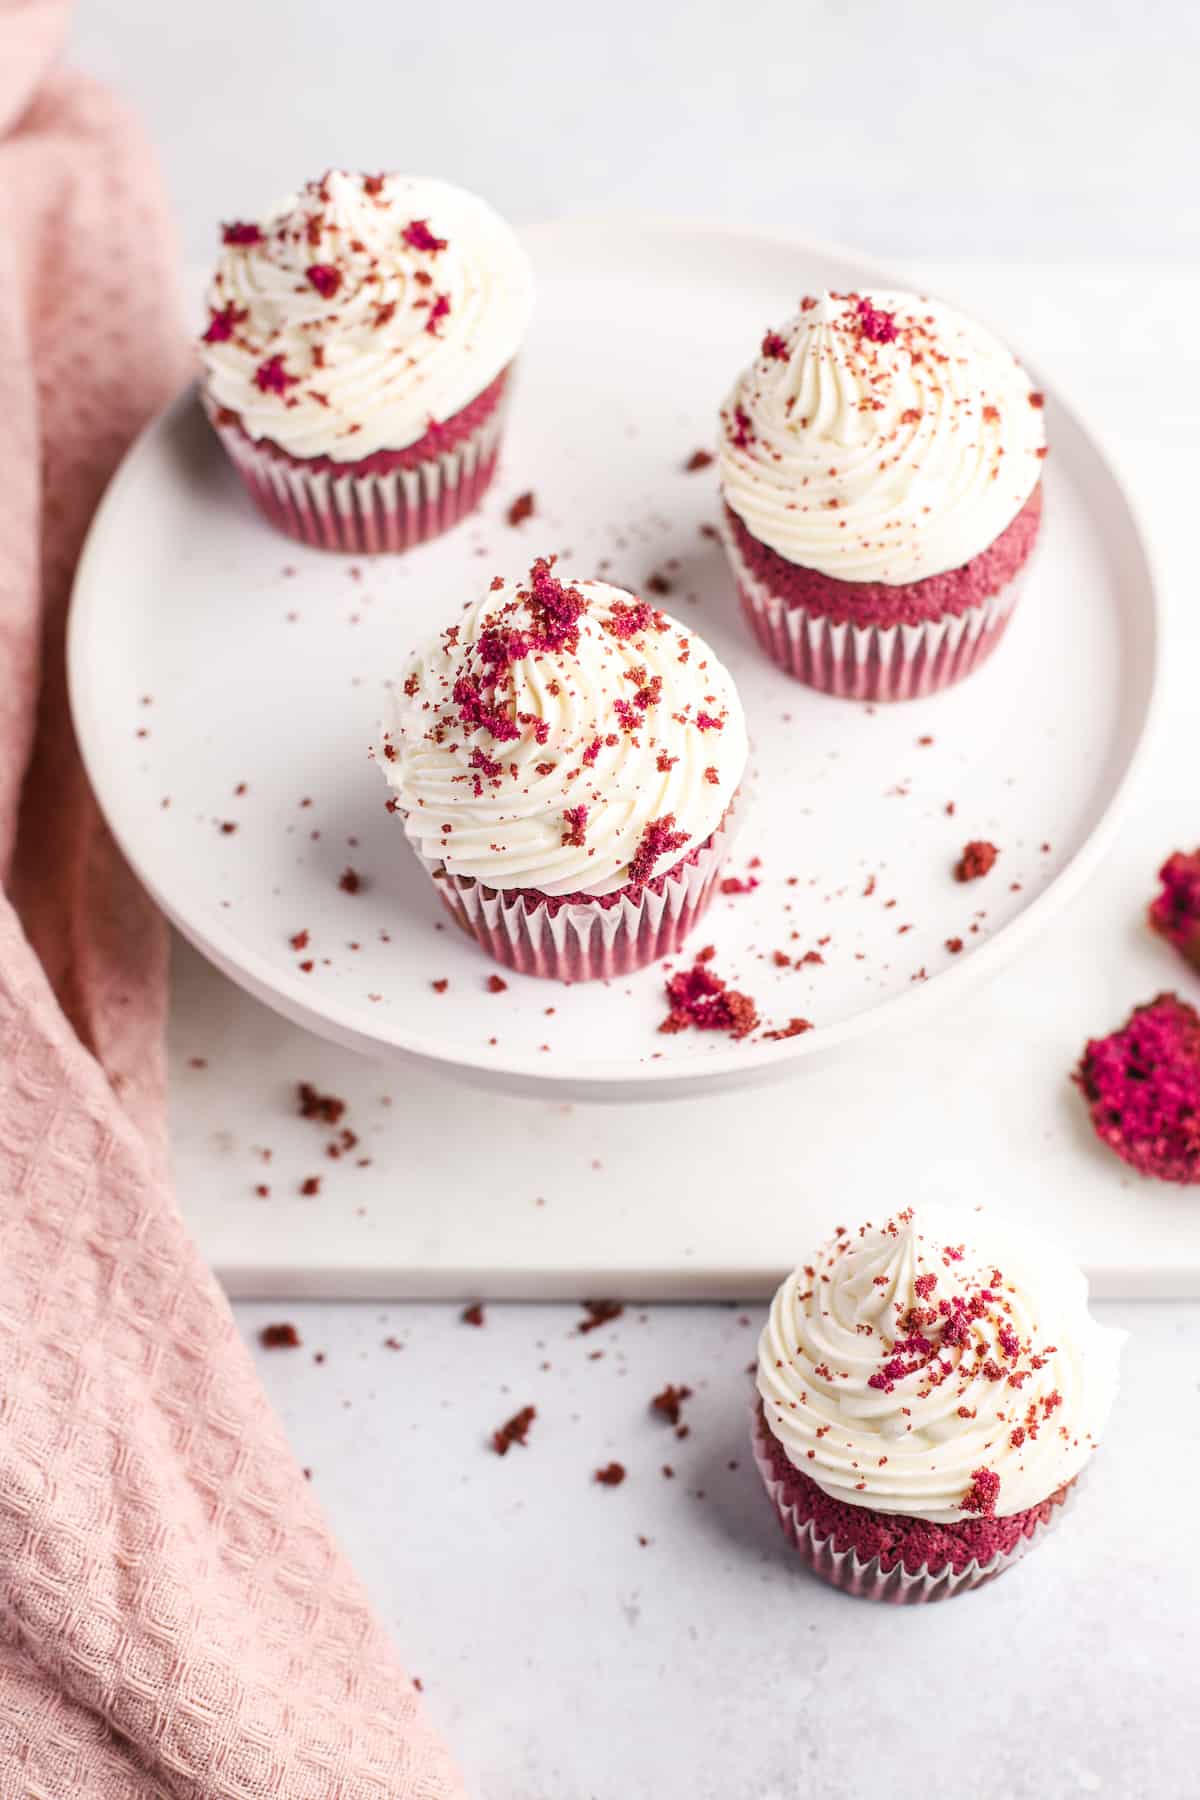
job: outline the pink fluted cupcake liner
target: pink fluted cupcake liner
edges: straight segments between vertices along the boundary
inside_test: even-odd
[[[734,804],[742,811],[745,803],[737,795],[721,823],[708,839],[669,871],[637,889],[625,888],[603,897],[549,897],[528,889],[496,890],[473,879],[450,874],[441,863],[423,859],[451,916],[498,962],[519,973],[565,981],[586,981],[624,976],[677,952],[710,903],[734,839]]]
[[[951,1565],[931,1573],[927,1566],[914,1572],[899,1562],[886,1570],[878,1556],[865,1561],[855,1549],[836,1550],[835,1534],[821,1535],[814,1521],[802,1519],[794,1502],[788,1499],[786,1484],[777,1474],[772,1451],[773,1439],[757,1402],[752,1442],[755,1461],[784,1532],[808,1568],[821,1579],[851,1596],[892,1604],[927,1604],[965,1593],[990,1582],[1016,1564],[1055,1527],[1074,1498],[1077,1482],[1072,1483],[1044,1516],[1038,1515],[1031,1528],[1008,1551],[999,1551],[984,1564],[975,1559],[956,1571]]]
[[[774,594],[750,571],[727,528],[722,534],[747,619],[765,653],[793,677],[814,689],[840,697],[883,702],[906,700],[930,695],[963,679],[986,661],[1004,634],[1024,581],[1024,570],[980,604],[934,621],[885,627],[832,623],[828,618]]]
[[[506,390],[475,428],[438,452],[410,466],[374,469],[367,458],[360,473],[351,465],[330,465],[328,459],[300,460],[272,445],[249,438],[243,429],[204,398],[209,418],[257,507],[281,532],[314,548],[361,554],[405,551],[449,529],[478,507],[495,474],[507,403]]]

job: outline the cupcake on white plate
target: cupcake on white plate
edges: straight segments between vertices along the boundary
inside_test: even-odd
[[[763,336],[756,357],[737,380],[723,410],[720,470],[726,548],[748,620],[765,652],[797,680],[831,694],[869,700],[898,700],[933,693],[967,676],[991,654],[1009,622],[1040,527],[1045,439],[1043,397],[1011,352],[982,327],[942,303],[908,293],[806,295],[792,320]]]
[[[313,546],[360,553],[403,550],[447,529],[478,505],[495,472],[513,362],[531,315],[533,286],[530,266],[510,227],[481,199],[448,183],[424,178],[333,171],[303,187],[260,220],[229,222],[208,297],[209,319],[200,343],[205,409],[255,502],[278,529]]]
[[[1087,1311],[1087,1285],[1081,1273],[1054,1254],[1005,1240],[992,1220],[920,1204],[851,1231],[844,1228],[785,1280],[776,1294],[759,1342],[754,1446],[757,1463],[784,1530],[810,1570],[853,1595],[903,1604],[937,1600],[977,1587],[1011,1567],[1057,1523],[1105,1428],[1117,1387],[1117,1365],[1125,1333],[1101,1328]]]
[[[395,685],[375,753],[393,793],[388,803],[453,916],[496,960],[521,972],[568,981],[622,975],[677,951],[710,901],[728,851],[747,755],[745,720],[732,677],[700,637],[646,600],[602,582],[560,580],[550,559],[540,559],[522,583],[496,577],[486,592],[411,660]]]

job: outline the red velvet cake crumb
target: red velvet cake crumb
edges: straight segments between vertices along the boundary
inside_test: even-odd
[[[629,865],[629,882],[633,885],[645,885],[652,877],[654,865],[661,857],[684,847],[689,840],[689,833],[675,831],[675,815],[671,813],[648,823]]]
[[[477,1328],[484,1326],[485,1322],[485,1311],[483,1303],[476,1302],[465,1308],[461,1315],[462,1322]]]
[[[346,1111],[346,1102],[337,1096],[321,1094],[310,1082],[300,1082],[297,1087],[298,1111],[301,1118],[318,1120],[323,1123],[337,1125]]]
[[[536,1408],[529,1404],[514,1415],[492,1434],[492,1446],[498,1456],[505,1456],[513,1443],[526,1448],[529,1429],[536,1417]]]
[[[793,1017],[786,1026],[771,1029],[764,1032],[763,1037],[764,1041],[782,1041],[801,1035],[813,1029],[811,1022],[801,1017]]]
[[[1176,851],[1164,864],[1158,873],[1163,890],[1149,907],[1149,921],[1152,929],[1167,940],[1196,968],[1200,970],[1200,849],[1189,854]]]
[[[351,867],[347,866],[340,877],[338,885],[340,890],[348,894],[354,895],[361,891],[363,884],[362,877]]]
[[[295,1348],[301,1346],[301,1339],[295,1325],[289,1322],[280,1322],[265,1325],[260,1332],[260,1341],[264,1348],[272,1349],[285,1348]]]
[[[536,503],[533,491],[526,491],[515,498],[507,511],[507,522],[512,527],[517,527],[534,514]]]
[[[232,336],[235,328],[248,317],[247,309],[240,309],[231,301],[220,309],[210,309],[210,322],[203,336],[203,341],[212,344],[228,341]]]
[[[758,1026],[759,1016],[755,1002],[747,995],[729,989],[725,981],[713,971],[707,962],[698,960],[690,971],[680,971],[670,977],[665,984],[670,1010],[667,1017],[659,1027],[659,1032],[671,1034],[693,1027],[702,1030],[717,1030],[727,1032],[736,1039],[745,1037]]]
[[[507,991],[508,983],[504,978],[494,972],[488,977],[486,985],[487,991],[491,994],[497,994]]]
[[[692,1390],[685,1385],[677,1385],[668,1384],[651,1399],[651,1409],[664,1418],[673,1426],[679,1425],[683,1403],[692,1396]]]
[[[854,1551],[864,1563],[878,1557],[884,1573],[901,1564],[909,1573],[935,1576],[949,1569],[960,1572],[975,1560],[983,1567],[998,1554],[1008,1555],[1041,1524],[1049,1523],[1056,1509],[1064,1504],[1071,1482],[1034,1507],[1002,1518],[988,1512],[941,1525],[903,1514],[887,1513],[834,1500],[789,1461],[782,1447],[771,1432],[759,1404],[759,1442],[767,1450],[771,1476],[782,1484],[781,1503],[794,1509],[799,1524],[813,1523],[819,1539],[833,1538],[835,1552]],[[1000,1480],[991,1471],[979,1470],[971,1477],[977,1491],[981,1476],[990,1476],[996,1487],[985,1481],[982,1498],[994,1501]]]
[[[222,228],[222,241],[226,244],[244,246],[262,242],[262,233],[258,224],[237,221],[224,224]]]
[[[427,220],[412,220],[406,226],[401,235],[404,241],[413,248],[436,255],[447,247],[448,240],[436,237],[430,229]]]
[[[1176,995],[1164,992],[1149,1004],[1136,1008],[1123,1028],[1107,1037],[1089,1041],[1074,1078],[1088,1101],[1094,1130],[1104,1143],[1138,1172],[1182,1184],[1200,1183],[1200,1014]]]
[[[587,1300],[582,1303],[587,1316],[577,1327],[579,1334],[585,1335],[600,1327],[621,1317],[625,1311],[623,1303],[610,1300]]]
[[[324,298],[332,298],[339,290],[342,280],[341,271],[331,264],[312,263],[305,271],[307,279],[314,289]]]
[[[614,1461],[604,1467],[596,1470],[593,1479],[598,1484],[611,1487],[619,1486],[625,1480],[626,1470],[621,1463]]]
[[[290,387],[296,384],[299,378],[286,370],[283,356],[277,354],[263,361],[256,370],[254,378],[255,384],[261,392],[281,395]]]
[[[711,465],[715,459],[713,453],[707,449],[699,448],[692,453],[684,466],[686,472],[696,472]]]
[[[875,308],[865,296],[857,302],[856,315],[862,336],[874,342],[884,343],[894,341],[897,335],[897,328],[894,315]]]
[[[973,840],[966,844],[954,871],[956,880],[963,883],[981,878],[987,875],[994,865],[999,855],[997,847],[987,841]]]
[[[314,1197],[320,1192],[321,1178],[316,1176],[308,1176],[301,1182],[299,1191],[303,1197]]]

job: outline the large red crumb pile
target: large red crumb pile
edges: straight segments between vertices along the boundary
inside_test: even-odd
[[[726,982],[713,971],[705,959],[700,959],[691,970],[680,971],[668,978],[665,986],[670,1012],[659,1027],[660,1032],[675,1033],[691,1028],[727,1032],[737,1040],[746,1036],[760,1023],[756,1003],[747,995],[728,988]]]

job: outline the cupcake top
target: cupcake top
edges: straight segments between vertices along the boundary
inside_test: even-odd
[[[460,619],[414,658],[396,686],[376,756],[394,793],[390,806],[402,814],[407,835],[423,858],[498,889],[526,888],[552,896],[600,896],[660,877],[704,843],[723,818],[745,769],[747,741],[742,709],[730,675],[698,635],[643,600],[603,582],[559,580],[550,558],[536,561],[525,583],[497,579]]]
[[[480,395],[510,363],[529,321],[533,274],[512,230],[485,202],[458,187],[430,179],[333,171],[287,198],[266,219],[223,226],[223,251],[208,294],[210,317],[201,345],[209,397],[234,413],[251,438],[268,439],[296,457],[356,461],[381,450],[403,451]]]
[[[959,568],[990,545],[1016,517],[1038,482],[1045,453],[1043,401],[1012,354],[989,333],[941,303],[906,294],[826,294],[802,299],[799,312],[782,330],[766,332],[757,360],[742,374],[723,409],[720,477],[725,500],[754,536],[788,561],[844,581],[905,584]]]
[[[781,1284],[759,1342],[757,1381],[767,1424],[792,1464],[838,1502],[945,1524],[979,1515],[1005,1517],[1036,1506],[1077,1475],[1095,1448],[1114,1399],[1123,1333],[1100,1328],[1088,1314],[1086,1282],[1077,1269],[1039,1254],[1035,1268],[1014,1248],[995,1258],[962,1241],[959,1216],[922,1206],[852,1233],[841,1228],[816,1257]]]

